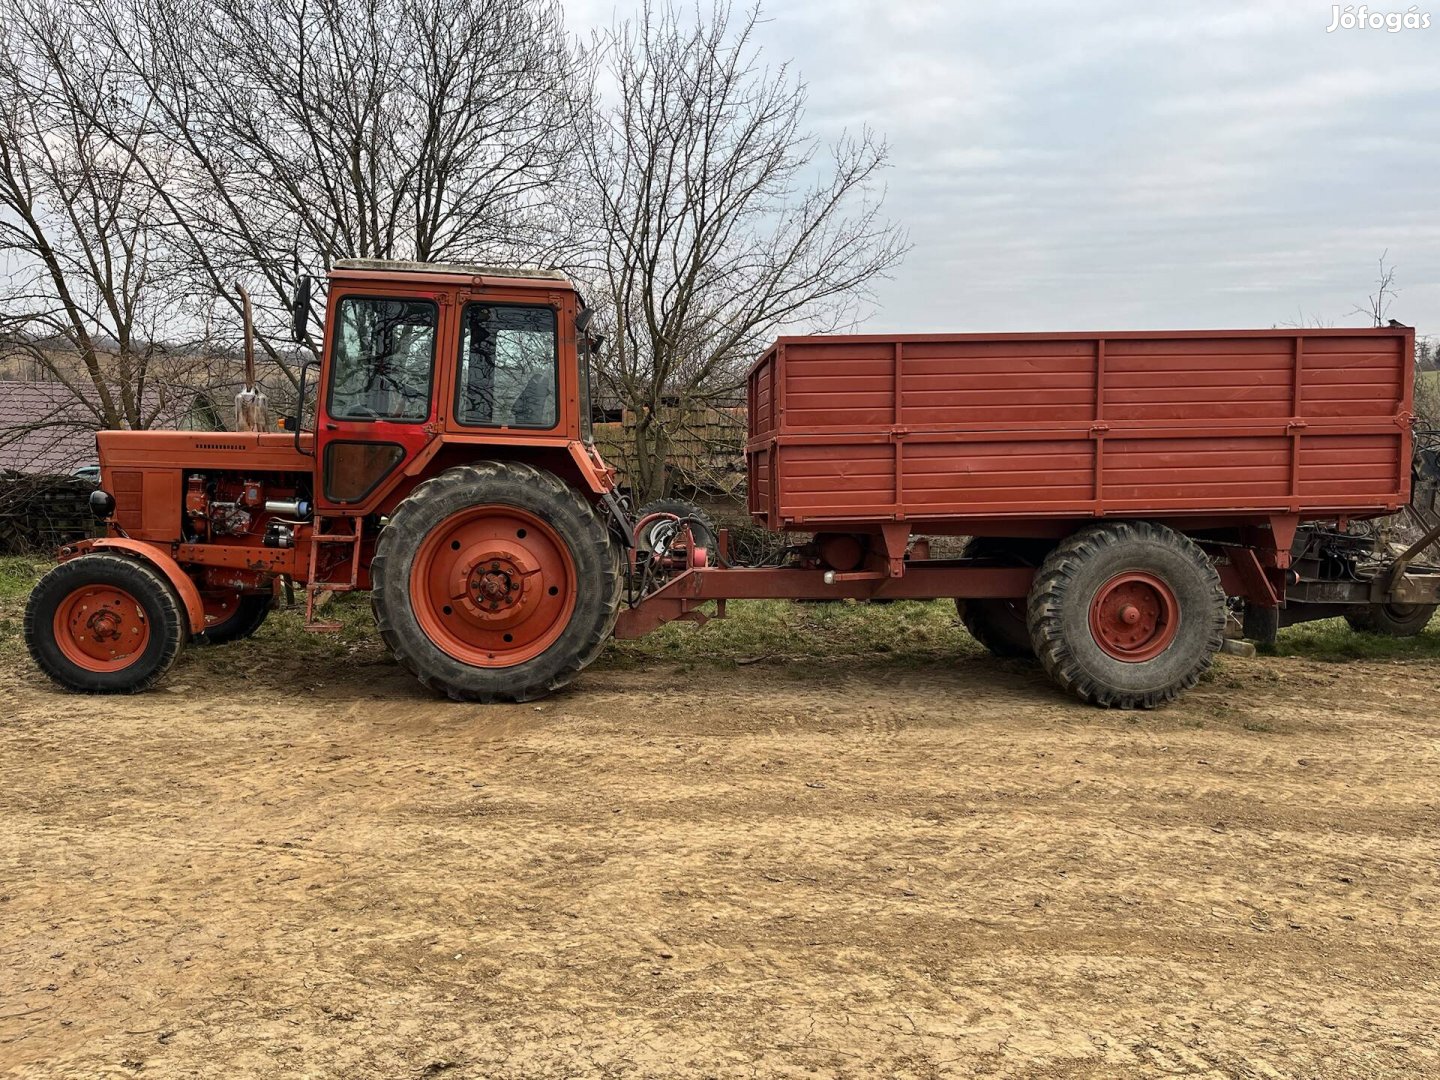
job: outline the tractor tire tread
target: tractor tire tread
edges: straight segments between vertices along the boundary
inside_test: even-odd
[[[429,689],[455,700],[490,703],[534,701],[566,685],[598,656],[611,635],[619,614],[622,580],[619,553],[590,504],[573,488],[554,474],[527,463],[508,461],[481,461],[453,467],[418,485],[397,508],[378,537],[371,565],[372,611],[382,639],[401,665]],[[506,669],[469,669],[522,675],[519,681],[502,687],[466,685],[459,661],[432,665],[425,656],[428,641],[416,626],[407,625],[384,599],[390,562],[417,550],[427,532],[448,514],[430,522],[432,504],[461,486],[483,493],[474,501],[503,503],[518,498],[522,507],[539,492],[558,514],[570,513],[578,523],[591,522],[591,540],[602,553],[598,580],[578,582],[577,608],[590,600],[603,606],[598,622],[582,643],[557,665],[538,665],[534,676],[521,671],[549,654]],[[408,599],[409,582],[402,584]]]
[[[97,551],[64,561],[45,574],[32,590],[23,616],[23,633],[29,653],[38,667],[55,682],[70,691],[97,694],[139,693],[151,688],[170,671],[189,637],[189,619],[175,589],[163,575],[139,558]],[[53,639],[53,622],[56,608],[74,589],[97,581],[120,585],[146,607],[152,632],[157,642],[153,652],[134,670],[95,672],[84,670],[67,660]]]

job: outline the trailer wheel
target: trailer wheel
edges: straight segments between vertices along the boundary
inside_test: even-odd
[[[1243,611],[1242,636],[1261,647],[1272,648],[1276,645],[1280,619],[1280,607],[1263,607],[1245,601]]]
[[[202,593],[206,618],[206,630],[193,636],[192,642],[204,645],[218,645],[248,638],[258,631],[270,613],[273,597],[269,594],[239,593],[230,592],[220,593]]]
[[[69,560],[48,571],[29,596],[24,618],[24,637],[35,664],[63,688],[90,693],[132,693],[148,689],[171,668],[189,632],[179,599],[167,581],[141,561],[117,555],[94,553]]]
[[[969,599],[957,598],[955,602],[960,619],[971,636],[992,654],[1002,658],[1034,658],[1035,654],[1028,627],[1025,598]],[[1009,541],[1000,538],[974,537],[964,546],[963,557],[973,559],[999,559],[1010,565],[1034,565],[1025,561],[1016,545],[1035,545],[1034,541]]]
[[[1395,604],[1371,604],[1344,616],[1353,630],[1395,637],[1408,637],[1418,635],[1426,628],[1437,610],[1437,605]]]
[[[381,635],[401,663],[429,687],[454,699],[489,702],[534,700],[566,684],[600,652],[617,619],[622,577],[618,550],[590,504],[552,473],[518,462],[483,462],[451,469],[418,486],[396,509],[378,538],[372,566],[372,606]]]
[[[1166,527],[1147,522],[1118,522],[1088,527],[1066,539],[1047,557],[1037,574],[1028,602],[1028,620],[1035,651],[1047,671],[1063,689],[1090,703],[1119,708],[1151,708],[1175,698],[1198,681],[1222,645],[1226,616],[1225,595],[1215,568],[1194,541]]]

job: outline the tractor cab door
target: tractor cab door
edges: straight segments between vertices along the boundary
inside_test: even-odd
[[[331,298],[326,339],[328,344],[318,402],[316,450],[319,477],[315,494],[317,509],[323,514],[358,515],[372,512],[383,484],[437,436],[436,373],[446,298],[438,295],[387,296],[373,292],[347,290]]]

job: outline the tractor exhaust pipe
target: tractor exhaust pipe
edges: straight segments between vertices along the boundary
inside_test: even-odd
[[[236,397],[236,431],[261,432],[268,427],[268,401],[256,384],[252,306],[249,294],[245,287],[237,282],[235,287],[242,301],[244,336],[245,384]]]

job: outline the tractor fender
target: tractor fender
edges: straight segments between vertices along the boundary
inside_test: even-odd
[[[569,441],[568,448],[572,459],[592,495],[599,496],[614,490],[615,470],[605,464],[592,444],[575,441]]]
[[[206,623],[203,600],[195,583],[170,554],[158,545],[128,538],[111,537],[83,541],[61,549],[62,559],[75,557],[93,551],[117,551],[140,559],[148,563],[171,583],[184,606],[191,632],[197,634],[205,631]]]

